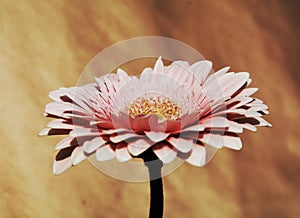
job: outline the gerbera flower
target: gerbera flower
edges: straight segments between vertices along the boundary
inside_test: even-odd
[[[210,75],[209,74],[212,70],[212,63],[208,61],[200,61],[191,65],[183,61],[176,61],[168,66],[164,66],[162,59],[158,58],[154,67],[144,69],[140,76],[129,76],[125,71],[118,69],[116,74],[109,74],[100,78],[96,78],[96,82],[84,86],[58,89],[49,93],[50,97],[54,102],[48,104],[45,109],[45,116],[55,118],[39,135],[69,135],[56,145],[57,154],[54,162],[53,169],[54,174],[58,174],[77,164],[90,155],[95,153],[98,161],[103,161],[115,158],[122,162],[139,156],[148,149],[152,149],[158,158],[164,163],[168,163],[178,157],[195,166],[202,166],[206,164],[207,148],[212,147],[218,149],[225,147],[237,150],[242,149],[242,142],[236,133],[241,133],[245,128],[256,132],[256,126],[272,126],[261,117],[268,112],[268,107],[260,100],[251,96],[259,89],[255,88],[246,88],[251,82],[248,72],[229,72],[229,67],[224,68]]]

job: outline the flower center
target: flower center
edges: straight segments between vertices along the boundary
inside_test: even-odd
[[[128,114],[133,117],[134,117],[138,115],[144,115],[155,114],[158,116],[159,120],[167,119],[168,120],[174,120],[180,117],[181,115],[181,110],[177,103],[169,98],[167,97],[158,96],[156,97],[150,97],[146,98],[144,97],[140,97],[136,98],[130,106],[129,105]]]

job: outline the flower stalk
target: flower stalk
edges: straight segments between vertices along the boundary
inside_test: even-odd
[[[163,165],[162,161],[156,156],[152,149],[149,149],[142,153],[141,157],[144,161],[145,166],[148,168],[150,183],[150,203],[149,218],[162,218],[163,216],[164,197],[163,194],[163,186],[161,174],[161,170]]]

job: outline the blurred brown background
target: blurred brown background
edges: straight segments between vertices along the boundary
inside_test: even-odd
[[[155,35],[171,37],[189,44],[214,63],[214,69],[229,65],[233,71],[249,71],[253,80],[252,86],[261,87],[256,96],[263,99],[270,107],[270,114],[265,118],[275,126],[269,129],[261,127],[257,133],[246,132],[241,135],[244,145],[241,152],[222,149],[208,166],[201,169],[185,164],[171,175],[164,178],[165,196],[165,217],[218,218],[230,217],[287,218],[296,218],[300,216],[300,157],[299,110],[300,52],[299,3],[295,1],[266,0],[236,1],[199,1],[195,0],[143,1],[134,0],[102,1],[6,1],[0,0],[0,88],[0,137],[1,152],[0,157],[0,217],[148,217],[149,192],[147,183],[138,184],[119,181],[108,177],[99,172],[86,161],[59,176],[52,175],[53,148],[60,138],[38,138],[37,134],[46,124],[48,120],[42,117],[44,105],[50,101],[47,96],[48,92],[63,86],[74,86],[85,65],[99,52],[116,42],[133,37],[147,35]]]

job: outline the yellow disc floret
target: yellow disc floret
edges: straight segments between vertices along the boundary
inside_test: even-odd
[[[181,113],[181,112],[180,108],[176,102],[171,100],[170,98],[161,96],[157,96],[157,97],[137,97],[129,107],[128,112],[130,116],[134,117],[140,115],[146,115],[153,114],[157,115],[160,120],[162,119],[173,120],[174,120],[180,117]]]

